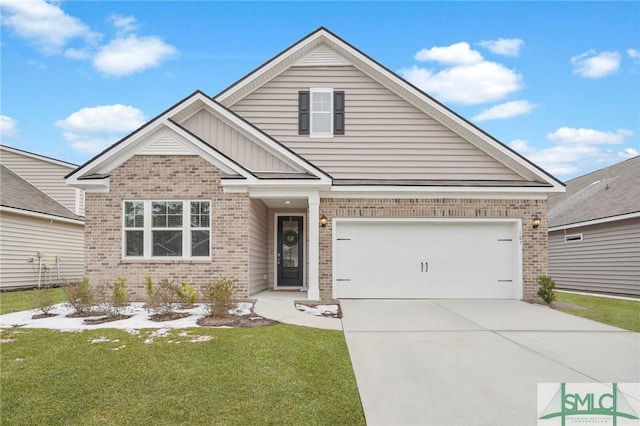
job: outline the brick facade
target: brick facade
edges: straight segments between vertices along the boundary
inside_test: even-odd
[[[471,199],[372,199],[350,198],[321,198],[320,207],[320,215],[325,215],[330,219],[326,228],[320,229],[320,255],[319,276],[320,295],[323,299],[332,297],[332,226],[331,219],[337,218],[522,218],[523,295],[525,300],[537,299],[537,276],[547,275],[547,200],[499,200]],[[541,218],[541,224],[536,230],[531,227],[531,220],[536,214]]]
[[[199,288],[205,284],[213,282],[224,276],[235,276],[238,280],[237,294],[242,297],[248,296],[249,269],[249,199],[247,194],[224,194],[220,184],[221,172],[208,162],[198,156],[135,156],[111,172],[109,193],[86,193],[85,245],[85,272],[93,284],[115,281],[116,277],[125,277],[131,300],[145,300],[144,277],[149,275],[157,282],[163,279],[178,282],[185,280]],[[211,201],[211,260],[124,260],[122,254],[123,237],[122,222],[123,200],[168,200],[198,199]]]

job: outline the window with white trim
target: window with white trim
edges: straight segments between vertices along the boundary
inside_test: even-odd
[[[210,254],[210,202],[198,200],[133,200],[124,202],[123,209],[123,257],[128,258],[141,258],[145,259],[160,258],[208,258]]]
[[[310,136],[326,137],[330,137],[333,136],[333,89],[310,89]]]

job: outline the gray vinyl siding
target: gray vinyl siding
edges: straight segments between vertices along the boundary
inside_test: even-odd
[[[84,191],[78,190],[70,186],[65,183],[64,177],[75,169],[73,166],[65,166],[42,160],[18,153],[2,149],[0,155],[0,160],[2,164],[74,213],[79,215],[84,216]]]
[[[250,230],[249,253],[249,295],[259,291],[267,289],[267,281],[265,278],[268,272],[267,260],[268,224],[268,220],[267,216],[268,210],[267,206],[261,201],[253,198],[250,205]]]
[[[184,127],[232,159],[246,167],[250,170],[256,172],[295,172],[298,171],[278,158],[271,154],[251,140],[238,132],[228,125],[215,117],[205,109],[197,113],[181,124]]]
[[[633,295],[640,296],[640,218],[634,218],[625,220],[550,232],[549,237],[549,272],[559,289],[569,289]],[[565,241],[565,235],[582,234],[583,241]]]
[[[38,286],[38,251],[43,253],[42,263],[50,266],[52,284],[60,284],[82,278],[84,271],[84,226],[67,223],[54,220],[36,218],[17,214],[2,212],[0,216],[0,239],[2,243],[0,247],[0,288],[33,287]],[[56,260],[57,255],[60,259],[58,272]],[[33,258],[33,262],[28,262],[28,258]]]
[[[523,180],[520,176],[380,84],[352,66],[328,67],[292,67],[230,107],[234,111],[336,179],[421,179],[444,180]],[[328,88],[345,91],[345,134],[324,139],[298,135],[298,91],[312,88]]]

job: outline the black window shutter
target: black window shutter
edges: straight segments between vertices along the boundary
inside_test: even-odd
[[[334,91],[334,135],[345,135],[345,91]]]
[[[299,91],[299,118],[298,122],[300,135],[308,135],[310,132],[310,91]]]

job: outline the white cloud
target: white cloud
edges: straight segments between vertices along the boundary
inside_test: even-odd
[[[97,70],[106,75],[119,77],[128,75],[151,68],[159,66],[161,61],[177,53],[177,49],[163,41],[158,37],[139,37],[133,34],[123,38],[117,38],[113,40],[108,44],[100,49],[93,59],[93,65]]]
[[[512,101],[497,105],[487,109],[485,109],[472,118],[473,121],[480,122],[488,120],[500,119],[504,119],[516,116],[529,114],[537,106],[526,100],[519,100],[517,101]]]
[[[484,61],[476,64],[456,66],[435,72],[416,66],[399,70],[400,74],[406,79],[424,91],[442,101],[468,105],[499,101],[523,87],[522,75],[496,62]]]
[[[63,136],[74,150],[91,154],[99,152],[113,143],[126,134],[140,127],[146,120],[144,113],[136,108],[119,104],[83,108],[71,114],[67,118],[58,121],[54,124],[64,130]]]
[[[621,58],[620,53],[608,51],[599,53],[592,49],[570,59],[574,67],[573,73],[586,78],[596,79],[605,77],[614,73],[619,69]]]
[[[640,63],[640,51],[639,51],[636,49],[627,49],[626,52],[629,58],[633,60],[637,63]]]
[[[416,53],[414,58],[419,61],[433,61],[441,63],[445,65],[451,65],[474,64],[483,61],[483,57],[479,52],[472,50],[467,42],[461,42],[447,46],[438,46],[427,49],[423,49]]]
[[[519,55],[520,50],[524,43],[524,41],[516,38],[510,39],[500,38],[496,40],[492,40],[480,41],[478,44],[482,47],[496,54],[507,56],[516,57]]]
[[[109,22],[118,30],[119,34],[126,34],[136,30],[138,26],[136,18],[133,16],[113,15],[108,18]]]
[[[47,54],[58,53],[71,39],[81,38],[88,42],[95,42],[101,35],[90,30],[88,26],[78,19],[67,14],[56,5],[40,0],[1,0],[0,5],[3,11],[2,24],[10,28],[20,37],[29,41],[37,48]]]
[[[562,144],[604,145],[617,144],[625,143],[625,139],[633,135],[632,131],[625,129],[620,129],[614,132],[608,131],[601,131],[593,129],[583,128],[579,128],[561,127],[555,131],[547,134],[547,139],[555,143]]]
[[[624,143],[635,134],[628,130],[619,130],[615,132],[609,132],[592,129],[579,129],[564,127],[547,134],[547,139],[552,142],[553,146],[539,149],[533,146],[527,141],[518,139],[511,142],[509,146],[543,168],[550,173],[559,177],[570,177],[584,174],[591,171],[638,155],[636,148],[628,147],[614,150],[611,145]]]
[[[9,116],[0,115],[0,137],[4,138],[9,137],[15,136],[17,132],[17,121]]]

